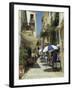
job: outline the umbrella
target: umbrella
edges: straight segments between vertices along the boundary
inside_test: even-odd
[[[48,45],[50,46],[46,46],[43,50],[43,52],[48,52],[46,51],[51,52],[58,49],[58,47],[54,45]]]
[[[39,49],[39,52],[42,52],[42,49]]]
[[[43,50],[43,52],[47,52],[48,50],[48,46],[46,46]]]

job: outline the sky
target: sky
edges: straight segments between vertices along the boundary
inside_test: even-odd
[[[44,12],[40,11],[37,11],[36,14],[36,25],[37,29],[36,32],[38,38],[40,35],[41,30],[42,32],[42,19]]]

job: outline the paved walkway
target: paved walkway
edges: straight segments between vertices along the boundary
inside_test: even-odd
[[[63,73],[64,75],[63,71],[56,71],[56,72],[52,70],[52,67],[47,64],[45,60],[40,60],[40,58],[38,58],[37,62],[33,65],[34,66],[30,68],[27,73],[24,74],[23,79],[33,79],[40,78],[44,78],[57,77],[63,77]]]

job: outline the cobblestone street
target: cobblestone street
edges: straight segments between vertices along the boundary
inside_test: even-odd
[[[42,78],[46,78],[59,77],[63,77],[64,74],[63,71],[53,71],[51,66],[48,65],[45,60],[40,60],[40,59],[39,57],[37,61],[33,66],[33,68],[32,66],[26,74],[25,72],[25,76],[24,74],[23,79],[35,79]]]

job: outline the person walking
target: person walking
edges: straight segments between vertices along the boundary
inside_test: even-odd
[[[47,53],[45,53],[45,57],[46,63],[46,67],[47,69],[48,62],[48,58]]]
[[[56,65],[57,59],[57,52],[55,50],[53,53],[53,59],[52,63],[53,69],[58,67]]]

